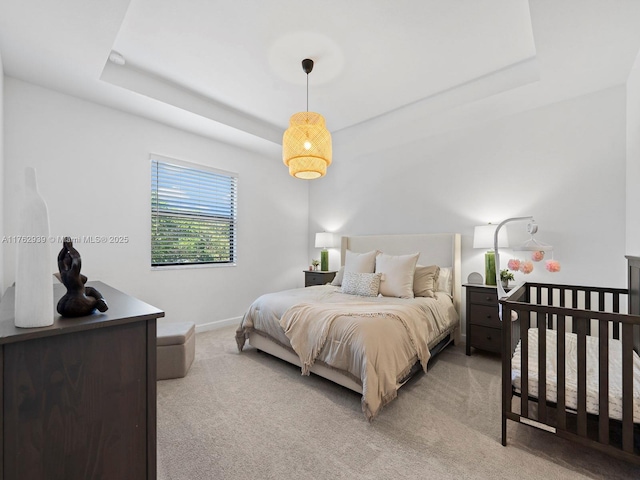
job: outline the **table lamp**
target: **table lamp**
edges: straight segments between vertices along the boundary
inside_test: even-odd
[[[485,255],[485,285],[496,285],[496,267],[494,245],[494,236],[497,226],[489,223],[488,225],[476,226],[474,229],[474,235],[473,248],[481,248],[488,249]],[[498,247],[508,247],[509,245],[508,237],[506,229],[502,229],[499,233],[498,242]]]
[[[329,271],[329,261],[328,248],[334,246],[334,238],[332,233],[326,232],[316,233],[315,240],[315,248],[321,248],[321,271]]]

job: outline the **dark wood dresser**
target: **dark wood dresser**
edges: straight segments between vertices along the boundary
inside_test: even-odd
[[[304,270],[305,276],[305,287],[313,286],[318,285],[324,285],[328,283],[332,282],[337,272],[335,271],[316,271]]]
[[[0,432],[0,480],[21,480],[156,479],[156,319],[164,316],[164,312],[101,282],[88,282],[102,293],[109,306],[108,312],[72,319],[65,319],[56,314],[54,324],[49,327],[23,329],[14,327],[14,288],[9,288],[0,303],[0,346],[2,417]],[[54,303],[67,291],[61,283],[54,286]]]
[[[497,353],[501,353],[501,323],[499,317],[497,293],[497,287],[485,285],[466,284],[464,286],[466,290],[466,354],[471,355],[471,347],[483,350]]]

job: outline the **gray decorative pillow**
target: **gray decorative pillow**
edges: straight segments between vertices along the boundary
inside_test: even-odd
[[[342,283],[342,293],[354,295],[373,297],[378,295],[380,284],[381,274],[371,273],[358,273],[346,271]]]

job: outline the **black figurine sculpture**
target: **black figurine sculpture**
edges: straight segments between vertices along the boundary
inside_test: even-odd
[[[57,310],[59,314],[65,317],[77,317],[91,314],[96,309],[103,313],[108,309],[108,305],[98,290],[92,287],[84,286],[88,278],[80,273],[81,267],[81,258],[79,252],[73,247],[73,243],[69,237],[65,237],[63,243],[63,247],[58,255],[58,266],[60,275],[60,279],[67,289],[67,293],[60,299],[57,305]]]

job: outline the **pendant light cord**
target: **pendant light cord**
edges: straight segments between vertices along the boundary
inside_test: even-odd
[[[306,88],[306,96],[307,112],[307,114],[309,110],[308,107],[308,103],[309,98],[308,89],[308,81],[309,75],[308,73],[306,74],[307,80],[306,78],[307,83]]]

